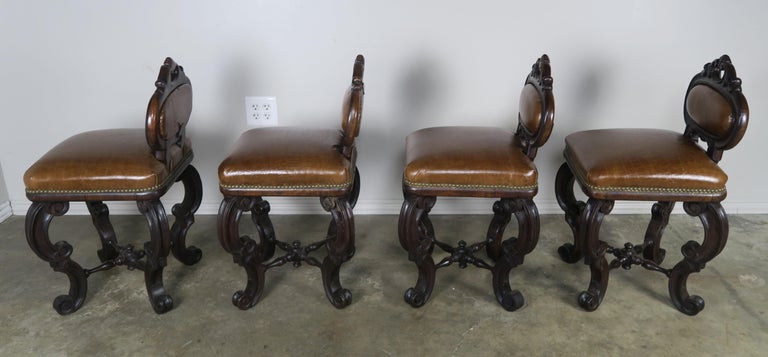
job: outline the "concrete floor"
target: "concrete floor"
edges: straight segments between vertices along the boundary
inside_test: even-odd
[[[268,271],[265,292],[261,303],[244,312],[231,305],[231,293],[245,286],[245,274],[222,249],[216,237],[215,216],[199,216],[188,237],[188,243],[203,249],[203,261],[189,268],[169,257],[164,284],[176,302],[173,310],[164,315],[155,315],[148,302],[141,272],[118,268],[90,276],[87,300],[81,309],[70,316],[59,316],[51,307],[53,298],[69,289],[65,275],[54,272],[28,248],[23,234],[24,217],[15,216],[0,225],[0,355],[173,355],[317,355],[370,356],[425,355],[508,355],[565,356],[606,355],[639,356],[709,355],[720,356],[763,355],[768,347],[768,288],[764,282],[768,277],[768,215],[730,216],[730,238],[725,250],[700,273],[692,275],[688,283],[689,293],[703,296],[707,307],[694,318],[680,313],[670,304],[664,275],[639,268],[613,271],[606,298],[596,312],[585,312],[576,305],[576,295],[588,285],[589,273],[585,264],[564,264],[556,255],[557,246],[570,240],[570,231],[560,215],[544,215],[538,246],[511,275],[511,286],[523,292],[527,305],[515,312],[505,312],[494,300],[488,271],[470,267],[464,270],[454,266],[438,270],[435,291],[425,306],[416,310],[403,302],[402,293],[415,282],[417,271],[397,242],[397,216],[356,216],[357,255],[341,269],[342,284],[353,292],[353,304],[342,310],[333,309],[324,296],[319,269],[305,265],[297,269],[287,265]],[[97,238],[87,216],[69,216],[54,219],[51,230],[54,240],[67,239],[75,248],[74,259],[84,266],[97,266]],[[470,236],[472,241],[483,237],[491,216],[437,216],[432,218],[439,239],[451,242]],[[327,216],[275,216],[273,220],[279,239],[309,242],[324,234]],[[604,239],[615,245],[641,241],[648,216],[618,215],[607,217],[602,230]],[[701,240],[702,232],[698,219],[674,214],[662,243],[668,249],[666,267],[679,261],[679,246],[689,239]],[[148,239],[142,216],[115,216],[112,220],[122,244]]]

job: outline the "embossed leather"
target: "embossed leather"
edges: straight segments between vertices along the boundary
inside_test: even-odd
[[[291,127],[269,127],[252,129],[242,134],[227,157],[219,166],[220,189],[224,194],[242,196],[294,196],[343,195],[351,189],[354,177],[354,154],[351,161],[338,150],[344,137],[340,130]]]
[[[44,155],[25,172],[24,179],[28,197],[33,200],[42,199],[38,195],[55,194],[131,193],[146,192],[156,190],[167,183],[172,176],[165,164],[155,158],[147,143],[145,129],[110,129],[85,132],[71,137],[57,145]],[[170,167],[186,167],[181,162],[191,160],[192,152],[190,142],[186,139],[182,150],[173,150]]]
[[[585,192],[591,197],[599,199],[618,200],[651,200],[662,199],[666,201],[719,201],[725,198],[727,175],[707,155],[705,151],[691,139],[673,131],[653,129],[603,129],[578,132],[567,136],[564,154],[569,166]]]
[[[473,197],[533,197],[537,191],[537,170],[531,159],[526,156],[520,143],[512,132],[500,128],[486,127],[434,127],[419,130],[412,133],[406,138],[406,164],[404,172],[404,185],[407,190],[422,195],[431,195]]]

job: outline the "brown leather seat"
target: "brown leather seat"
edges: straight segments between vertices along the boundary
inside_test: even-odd
[[[725,184],[728,176],[707,155],[705,151],[689,138],[677,132],[654,129],[605,129],[580,132],[569,135],[566,139],[566,147],[564,155],[590,197],[601,199],[631,199],[654,200],[658,198],[679,201],[719,201],[725,198]]]
[[[561,246],[559,252],[562,259],[571,263],[583,258],[590,265],[592,276],[588,290],[581,293],[578,302],[585,309],[591,311],[598,307],[606,293],[609,269],[619,267],[627,269],[636,264],[669,276],[669,292],[674,305],[683,313],[694,315],[703,309],[704,301],[701,297],[688,295],[686,284],[688,275],[701,269],[723,249],[728,235],[727,216],[720,203],[726,196],[727,176],[718,165],[724,151],[736,145],[745,133],[748,119],[748,105],[741,91],[741,83],[728,56],[723,56],[704,66],[704,70],[693,77],[686,94],[684,109],[685,133],[654,129],[608,129],[577,132],[566,137],[565,161],[556,175],[556,192],[558,200],[574,233],[574,243]],[[628,242],[623,248],[614,248],[599,238],[599,230],[603,217],[611,211],[615,200],[658,201],[652,208],[653,215],[643,243],[635,246]],[[661,267],[666,252],[660,248],[660,239],[676,201],[684,202],[686,213],[700,218],[706,231],[703,244],[690,241],[683,246],[683,259],[672,270]],[[572,190],[576,181],[588,198],[587,203],[576,200]],[[606,252],[616,257],[609,264],[605,257]],[[697,144],[700,139],[706,147]]]
[[[120,195],[127,193],[151,193],[172,183],[173,173],[169,168],[185,168],[192,159],[192,151],[189,141],[171,158],[172,162],[170,166],[156,159],[147,145],[145,129],[108,129],[82,133],[71,137],[54,147],[27,170],[24,177],[27,195],[33,200],[54,200],[56,194],[80,194],[84,196],[89,194]]]
[[[546,142],[552,130],[554,114],[554,104],[549,58],[544,54],[534,65],[521,91],[517,130],[513,132],[502,128],[482,127],[439,127],[422,129],[412,133],[406,138],[406,163],[403,175],[403,189],[405,198],[399,220],[399,237],[402,247],[409,252],[409,259],[417,265],[419,273],[416,286],[405,291],[405,301],[414,307],[420,307],[428,300],[434,285],[436,269],[456,263],[462,268],[470,264],[493,271],[492,283],[497,300],[506,310],[514,311],[525,303],[521,293],[509,287],[509,271],[522,262],[524,256],[534,248],[538,240],[539,220],[537,209],[532,199],[538,191],[538,172],[533,162],[538,148]],[[487,240],[468,246],[462,239],[457,248],[436,240],[428,215],[438,196],[467,197],[500,197],[493,207],[494,215],[489,228]],[[502,241],[503,231],[514,213],[519,225],[519,236]],[[435,245],[450,254],[435,265],[432,252]],[[495,264],[491,265],[474,254],[484,248]]]
[[[87,278],[90,274],[119,265],[144,271],[147,290],[153,309],[158,313],[163,313],[173,308],[173,300],[164,290],[162,274],[167,256],[171,250],[175,257],[187,265],[195,264],[202,257],[199,249],[185,246],[185,237],[202,197],[202,186],[199,175],[191,163],[194,154],[184,130],[192,109],[192,96],[191,85],[182,68],[168,57],[160,70],[155,91],[148,105],[145,129],[114,129],[91,131],[72,136],[53,148],[30,167],[24,175],[27,197],[33,202],[27,214],[26,233],[29,245],[40,258],[50,263],[54,270],[65,273],[70,281],[70,293],[55,298],[54,307],[60,314],[70,314],[82,306],[87,292]],[[65,240],[52,245],[48,236],[48,227],[53,217],[65,214],[71,201],[85,201],[101,239],[102,248],[97,252],[102,264],[90,269],[84,269],[70,258],[72,247]],[[104,200],[117,201],[135,201],[148,222],[151,238],[144,248],[135,250],[131,245],[119,246],[109,218],[109,212]],[[173,213],[176,217],[173,227],[169,229],[165,211],[159,199],[177,181],[182,181],[186,190],[183,202],[175,206]]]
[[[257,304],[263,291],[265,270],[291,262],[295,267],[305,263],[320,267],[327,299],[337,308],[342,308],[351,303],[351,293],[342,287],[339,280],[340,266],[354,255],[354,223],[352,210],[359,194],[360,180],[356,165],[356,148],[354,142],[359,133],[364,91],[363,77],[364,59],[361,54],[355,60],[351,85],[344,98],[341,129],[318,129],[291,127],[274,127],[253,129],[243,133],[219,167],[220,190],[224,196],[218,215],[218,235],[223,248],[233,255],[235,262],[244,267],[248,276],[246,289],[235,293],[232,301],[238,308],[247,309]],[[333,215],[325,240],[304,246],[298,240],[289,244],[276,239],[274,229],[268,216],[270,208],[263,196],[302,196],[319,197],[323,208]],[[258,242],[239,234],[239,220],[243,212],[250,211],[260,236]],[[321,262],[310,253],[325,246],[329,252]],[[276,247],[286,252],[282,256],[272,259]]]
[[[221,191],[227,195],[240,196],[267,196],[271,195],[284,196],[338,196],[350,191],[355,177],[354,163],[337,149],[342,145],[343,135],[342,131],[331,129],[313,129],[293,127],[270,127],[250,130],[241,135],[228,156],[220,165],[219,174]]]
[[[467,197],[519,197],[532,198],[537,192],[537,170],[531,159],[523,153],[523,147],[512,131],[495,128],[481,127],[433,127],[419,130],[409,135],[406,140],[406,162],[403,179],[404,185],[425,195],[427,191],[434,191],[437,195]]]

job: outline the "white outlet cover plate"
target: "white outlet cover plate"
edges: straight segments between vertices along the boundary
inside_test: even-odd
[[[245,106],[246,122],[248,126],[264,127],[267,126],[278,126],[278,119],[276,97],[272,96],[249,96],[245,98]]]

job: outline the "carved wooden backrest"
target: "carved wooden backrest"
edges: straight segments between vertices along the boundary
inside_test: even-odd
[[[687,91],[684,103],[684,115],[686,126],[685,134],[695,139],[700,139],[708,144],[708,154],[716,163],[721,159],[723,151],[731,148],[738,144],[746,131],[749,113],[748,104],[741,91],[741,79],[737,77],[735,70],[728,55],[724,55],[705,65],[703,71],[695,75],[691,81]]]
[[[351,156],[355,138],[359,135],[360,125],[362,114],[364,91],[363,75],[364,69],[364,57],[361,55],[357,55],[354,65],[351,85],[345,94],[342,107],[342,129],[343,133],[342,150],[347,157]]]
[[[148,104],[146,120],[146,139],[156,159],[163,162],[169,166],[173,164],[172,158],[181,156],[186,126],[192,110],[192,91],[191,84],[182,67],[169,57],[160,68],[158,78],[155,83],[156,89]]]
[[[518,125],[516,134],[522,143],[526,154],[532,159],[536,157],[537,148],[543,145],[548,140],[553,127],[555,106],[552,91],[552,83],[551,70],[548,56],[544,53],[536,62],[527,78],[519,99],[519,108]]]

